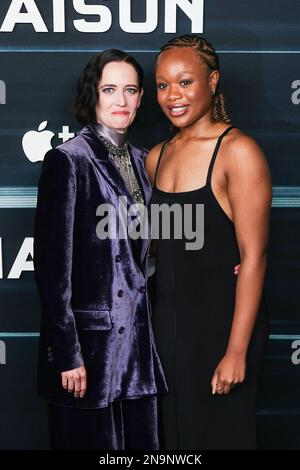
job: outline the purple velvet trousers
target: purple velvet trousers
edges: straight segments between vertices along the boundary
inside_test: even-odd
[[[73,408],[49,404],[48,409],[49,428],[50,446],[51,450],[154,450],[158,449],[156,400],[156,396],[149,396],[138,399],[117,401],[112,403],[107,407],[95,409],[87,409]]]

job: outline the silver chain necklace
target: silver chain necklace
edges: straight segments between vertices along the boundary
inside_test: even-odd
[[[136,204],[144,204],[144,199],[131,163],[131,159],[129,151],[127,142],[121,146],[114,145],[110,140],[103,136],[99,135],[99,137],[104,145],[108,151],[115,165],[118,169],[120,173],[124,180],[125,184],[133,199]]]

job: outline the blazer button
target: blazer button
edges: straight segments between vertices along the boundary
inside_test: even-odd
[[[118,331],[119,334],[123,334],[125,330],[125,328],[124,327],[120,327]]]
[[[116,255],[115,260],[116,262],[120,262],[121,260],[121,256],[120,255]]]
[[[125,294],[124,293],[123,290],[119,290],[118,292],[118,296],[121,297]]]
[[[146,291],[146,290],[145,286],[141,286],[140,288],[139,286],[139,292],[141,293],[145,293]]]

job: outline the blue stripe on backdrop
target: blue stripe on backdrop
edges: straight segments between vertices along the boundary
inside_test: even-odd
[[[39,337],[39,333],[37,332],[1,332],[0,334],[0,338],[21,338],[28,337]]]
[[[37,187],[0,187],[0,208],[35,208],[37,199]],[[281,208],[290,207],[288,208],[300,207],[300,187],[276,186],[273,189],[273,194],[272,207]]]
[[[39,333],[37,332],[0,332],[0,338],[15,338],[34,337],[39,337]],[[275,334],[272,334],[268,336],[270,340],[291,340],[300,339],[300,335],[289,335],[283,334],[279,335]]]

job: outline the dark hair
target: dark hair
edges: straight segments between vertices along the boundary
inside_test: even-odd
[[[186,34],[169,40],[166,44],[161,47],[160,52],[157,57],[163,52],[170,49],[180,47],[193,47],[206,65],[209,73],[213,71],[220,71],[219,58],[213,46],[203,37],[196,35]],[[228,124],[231,122],[228,114],[225,108],[225,99],[221,90],[218,85],[213,98],[212,111],[211,118],[212,122],[223,122]]]
[[[91,58],[90,60],[82,72],[77,83],[77,94],[72,111],[75,117],[81,125],[92,124],[96,122],[96,114],[95,110],[98,99],[98,84],[101,79],[103,71],[105,65],[111,62],[125,62],[132,65],[137,72],[139,88],[141,91],[144,75],[143,70],[136,60],[130,55],[123,51],[115,49],[110,49],[102,52]]]

